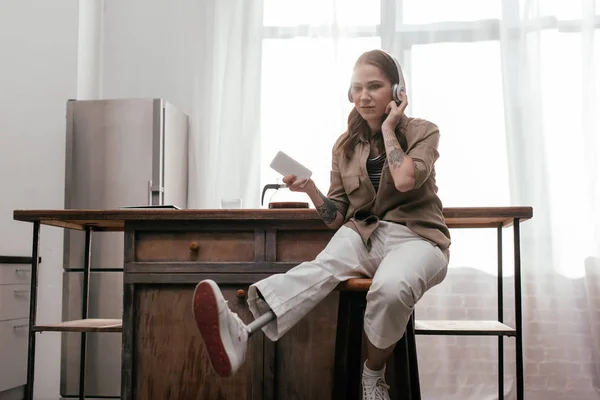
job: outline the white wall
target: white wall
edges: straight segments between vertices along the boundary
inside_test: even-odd
[[[76,96],[77,66],[78,2],[74,0],[3,0],[0,4],[0,255],[31,255],[32,224],[14,221],[12,215],[14,209],[50,208],[63,208],[64,184],[65,101]],[[38,306],[38,323],[58,322],[61,318],[62,278],[62,230],[45,226],[41,231],[41,245],[40,252],[43,262],[39,275]],[[36,399],[57,399],[59,394],[60,370],[60,333],[45,333],[37,336],[37,348],[35,385]]]
[[[102,93],[103,98],[160,97],[172,103],[190,117],[189,190],[188,206],[192,208],[219,208],[221,198],[243,197],[245,207],[259,204],[260,187],[258,154],[260,149],[254,133],[259,121],[256,96],[260,89],[260,53],[257,49],[261,41],[254,40],[263,29],[255,15],[263,15],[259,1],[234,0],[130,0],[126,1],[106,1],[103,18]],[[244,16],[253,12],[252,22],[246,21]],[[244,37],[254,38],[245,42]]]
[[[215,171],[210,153],[211,141],[215,140],[208,115],[212,113],[211,103],[214,97],[207,88],[219,83],[212,80],[212,70],[214,62],[211,29],[216,0],[182,0],[175,2],[168,0],[130,0],[126,1],[106,1],[103,18],[102,77],[102,97],[110,98],[160,97],[170,102],[190,117],[189,160],[190,164],[189,177],[190,181],[188,207],[203,208],[209,206],[208,197],[215,197],[210,189],[210,180],[214,178],[198,171]],[[203,188],[204,198],[195,195],[198,187]]]
[[[193,66],[193,49],[188,46],[198,41],[189,35],[198,36],[198,32],[188,32],[191,19],[198,19],[198,31],[201,29],[202,1],[186,0],[174,2],[166,0],[130,0],[125,2],[121,1],[106,1],[103,18],[102,85],[102,97],[107,98],[151,97],[164,98],[189,115],[191,111],[192,75],[190,70]]]

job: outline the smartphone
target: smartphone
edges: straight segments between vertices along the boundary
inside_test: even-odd
[[[280,150],[275,156],[271,162],[270,167],[276,171],[284,176],[291,175],[295,175],[298,180],[306,179],[312,177],[312,171],[304,166],[294,159],[287,154]]]

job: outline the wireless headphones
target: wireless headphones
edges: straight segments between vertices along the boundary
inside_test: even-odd
[[[402,69],[400,64],[398,60],[394,56],[387,52],[382,50],[377,50],[384,54],[392,60],[396,66],[399,78],[399,83],[393,83],[391,88],[393,100],[398,103],[402,101],[401,100],[400,93],[406,90],[405,87],[405,81]],[[348,90],[348,97],[350,102],[354,102],[352,94],[352,86]]]

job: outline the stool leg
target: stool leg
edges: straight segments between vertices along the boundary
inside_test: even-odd
[[[408,352],[407,336],[405,332],[403,337],[397,342],[393,352],[395,371],[394,382],[398,394],[398,398],[404,400],[411,400],[410,371]]]
[[[339,297],[335,347],[334,369],[333,386],[332,399],[342,399],[346,397],[347,392],[348,362],[347,358],[348,354],[348,343],[350,327],[350,297],[348,293],[341,291]]]
[[[414,317],[412,314],[407,325],[405,334],[397,344],[394,350],[395,372],[395,382],[400,398],[410,400],[421,400],[420,386],[418,368],[418,363],[416,347],[416,341],[414,329]]]
[[[361,385],[362,377],[362,341],[364,325],[364,315],[366,303],[366,292],[353,292],[351,295],[350,317],[351,321],[350,326],[350,336],[347,350],[349,354],[348,364],[349,368],[349,382],[348,387],[351,393],[344,399],[353,400],[351,399],[362,400],[362,395]]]
[[[338,319],[337,324],[334,367],[333,395],[332,398],[336,400],[361,400],[361,388],[360,388],[362,372],[361,358],[363,321],[363,304],[366,302],[365,293],[357,292],[346,292],[342,291],[339,296]]]
[[[407,337],[408,357],[409,364],[410,384],[410,388],[411,400],[421,400],[421,396],[419,376],[418,365],[418,360],[416,344],[416,338],[414,328],[414,314],[412,314],[410,318],[408,323],[406,336]]]

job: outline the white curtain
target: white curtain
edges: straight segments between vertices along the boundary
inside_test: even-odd
[[[522,224],[523,313],[525,356],[525,390],[527,400],[600,399],[600,107],[600,7],[597,0],[548,1],[536,0],[271,0],[151,1],[105,2],[102,68],[103,97],[162,96],[190,114],[190,208],[218,208],[222,199],[243,198],[243,208],[259,208],[261,187],[279,177],[268,165],[277,150],[284,150],[314,171],[314,179],[323,192],[328,189],[332,142],[344,131],[351,106],[346,97],[353,62],[365,49],[382,48],[394,53],[404,65],[410,105],[407,114],[436,122],[441,130],[440,159],[437,165],[439,192],[445,206],[533,205],[535,218]],[[496,319],[496,232],[492,230],[453,230],[451,269],[446,281],[426,295],[417,307],[417,319]],[[497,399],[497,339],[493,337],[417,337],[423,399]],[[504,229],[504,275],[506,322],[513,320],[512,230]],[[515,399],[514,339],[506,338],[505,399]]]
[[[200,29],[196,48],[191,48],[196,68],[191,75],[192,90],[190,168],[189,208],[221,208],[221,201],[242,200],[242,206],[248,208],[258,203],[259,193],[260,139],[259,135],[260,111],[262,24],[262,0],[220,0],[201,3],[204,8],[203,20],[195,22]]]
[[[365,50],[380,47],[392,52],[402,61],[408,81],[409,115],[433,120],[441,129],[440,159],[437,165],[439,192],[445,206],[491,206],[528,205],[534,207],[534,218],[521,225],[525,375],[526,399],[600,399],[600,111],[600,7],[589,0],[568,1],[388,0],[331,0],[297,1],[265,0],[261,104],[261,184],[272,182],[278,177],[267,165],[277,150],[283,149],[313,170],[318,187],[328,189],[331,145],[344,128],[351,105],[345,97],[354,59]],[[416,314],[418,319],[496,319],[497,252],[496,230],[453,230],[451,269],[446,281],[426,295],[418,305]],[[427,399],[498,399],[497,337],[418,336],[418,346],[423,397]],[[503,229],[504,292],[505,322],[514,325],[513,230]],[[506,400],[516,397],[514,338],[505,338],[504,392]]]

